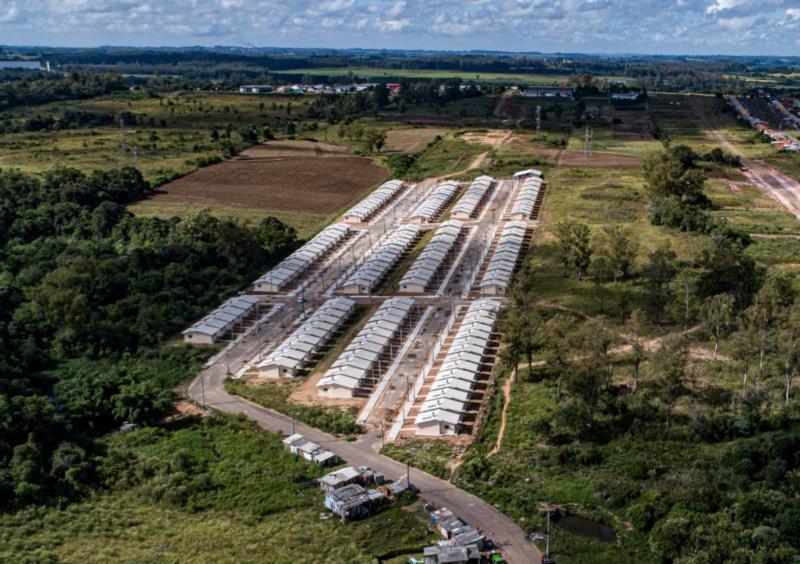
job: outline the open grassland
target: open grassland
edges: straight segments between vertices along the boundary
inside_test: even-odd
[[[223,140],[213,140],[210,135],[212,130],[230,130],[252,125],[259,127],[274,125],[278,119],[305,113],[301,110],[310,101],[278,96],[265,97],[215,93],[175,93],[153,98],[133,92],[88,100],[53,103],[33,108],[21,107],[8,112],[14,118],[21,119],[33,116],[57,116],[65,112],[87,112],[112,116],[113,125],[51,131],[5,134],[0,139],[0,166],[13,167],[32,172],[46,170],[56,165],[73,166],[83,170],[115,168],[126,165],[137,166],[150,181],[158,181],[190,172],[198,167],[198,160],[221,155]],[[125,112],[124,150],[119,118]]]
[[[697,249],[700,241],[697,236],[680,232],[670,232],[651,224],[648,217],[648,197],[645,191],[641,169],[559,167],[550,175],[543,206],[543,229],[537,234],[534,253],[531,260],[538,298],[592,314],[600,313],[601,309],[628,299],[632,288],[620,283],[609,289],[610,295],[601,300],[591,283],[578,282],[572,277],[561,275],[557,247],[552,231],[560,221],[572,220],[586,223],[595,233],[605,226],[614,225],[628,229],[639,244],[641,258],[664,243],[669,243],[680,258],[689,258]]]
[[[161,429],[150,428],[111,436],[108,441],[112,456],[109,465],[109,489],[63,510],[40,508],[0,518],[0,559],[7,562],[26,561],[93,562],[107,561],[148,562],[196,561],[201,562],[371,562],[393,550],[419,550],[431,536],[420,513],[400,502],[363,521],[344,523],[329,517],[322,505],[323,496],[310,481],[326,471],[284,451],[278,435],[266,434],[253,424],[221,416],[215,421],[183,421]]]
[[[401,78],[422,79],[460,79],[465,81],[505,83],[518,83],[524,85],[555,86],[565,84],[571,76],[564,74],[508,73],[460,71],[425,69],[400,69],[372,67],[338,67],[336,68],[314,68],[281,70],[273,71],[274,74],[310,75],[314,77],[343,77],[351,74],[361,79],[376,81],[396,81]]]
[[[405,177],[411,180],[418,180],[457,173],[467,170],[478,155],[488,150],[488,147],[478,144],[471,143],[458,138],[451,134],[431,146],[416,156],[413,163],[406,173]]]
[[[276,381],[257,378],[250,379],[226,380],[226,390],[231,393],[243,397],[263,406],[294,417],[310,425],[330,433],[342,435],[354,435],[364,430],[356,423],[357,408],[344,409],[337,407],[314,405],[303,405],[293,402],[289,399],[304,382],[304,378],[298,378]]]
[[[426,146],[430,142],[436,137],[446,135],[450,130],[445,128],[423,127],[407,128],[391,129],[387,131],[386,144],[382,152],[391,153],[395,152],[402,153],[416,153],[422,151]]]

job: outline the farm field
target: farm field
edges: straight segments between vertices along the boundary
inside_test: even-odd
[[[443,136],[452,130],[447,128],[426,127],[422,128],[403,128],[391,129],[387,131],[387,140],[382,152],[387,153],[416,153],[424,149],[428,143],[438,136]]]
[[[453,79],[457,78],[466,81],[473,81],[503,83],[518,83],[527,85],[552,86],[564,84],[570,79],[570,75],[562,74],[547,75],[543,74],[515,73],[473,72],[442,70],[426,70],[361,67],[342,67],[340,68],[316,68],[277,70],[273,74],[311,75],[315,77],[343,77],[352,74],[362,79],[369,80],[382,80],[389,81],[401,78],[426,79]]]
[[[142,215],[161,215],[179,210],[183,204],[189,209],[208,208],[222,212],[244,210],[242,217],[276,215],[307,234],[315,226],[320,227],[387,177],[387,171],[368,159],[356,156],[343,148],[304,142],[272,142],[246,150],[233,159],[206,167],[182,178],[159,187],[155,195],[131,208],[136,213]]]

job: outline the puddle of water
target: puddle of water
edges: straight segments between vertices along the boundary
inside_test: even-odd
[[[604,543],[612,543],[616,542],[617,538],[612,528],[604,524],[576,515],[570,515],[560,518],[554,523],[558,526],[569,533],[578,536],[585,537],[594,539]]]

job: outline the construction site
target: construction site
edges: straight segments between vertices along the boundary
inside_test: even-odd
[[[230,377],[252,381],[300,378],[304,381],[290,400],[308,404],[358,408],[357,423],[379,429],[386,442],[418,437],[469,442],[478,434],[492,393],[501,342],[503,311],[516,272],[531,245],[546,183],[541,172],[530,168],[504,180],[482,175],[470,181],[429,179],[415,184],[397,180],[387,181],[309,241],[253,283],[251,291],[241,297],[249,304],[247,323],[226,313],[229,305],[217,310],[185,332],[187,342],[254,338],[258,343],[252,359],[229,369]]]

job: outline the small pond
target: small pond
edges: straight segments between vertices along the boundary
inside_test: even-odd
[[[554,523],[559,527],[569,533],[578,536],[590,538],[597,540],[604,543],[612,543],[616,542],[617,538],[612,528],[604,524],[576,515],[569,515],[567,516],[554,519]]]

